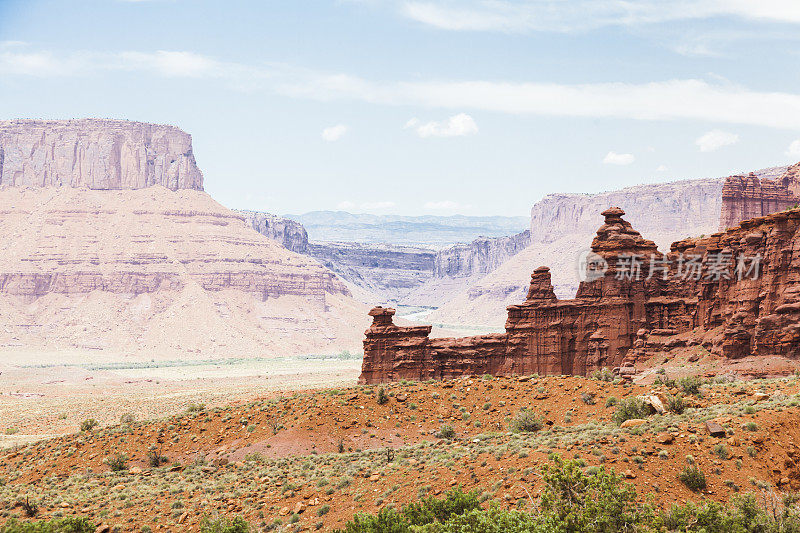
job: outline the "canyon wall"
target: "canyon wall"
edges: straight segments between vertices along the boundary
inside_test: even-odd
[[[392,323],[393,309],[375,308],[370,312],[374,322],[365,335],[361,383],[375,383],[405,379],[443,379],[468,374],[586,374],[604,367],[632,367],[650,355],[648,349],[658,352],[699,345],[732,360],[754,355],[800,358],[800,210],[785,211],[743,222],[735,228],[706,237],[686,239],[673,243],[666,255],[658,251],[654,242],[646,240],[623,219],[624,211],[614,207],[603,212],[606,221],[598,230],[584,265],[585,281],[581,282],[575,299],[559,300],[553,291],[549,267],[539,267],[533,272],[524,303],[510,306],[504,333],[457,339],[429,338],[430,326],[398,327]],[[644,260],[635,271],[633,256]]]
[[[754,173],[730,176],[725,181],[722,192],[722,205],[719,228],[723,230],[736,225],[741,221],[770,214],[790,208],[800,203],[800,163],[786,169],[780,176],[760,176]]]
[[[411,290],[419,286],[431,277],[435,255],[432,250],[421,248],[382,244],[342,243],[336,242],[313,242],[309,244],[307,253],[344,279],[368,291],[385,303],[399,301]]]
[[[304,254],[308,252],[309,241],[307,232],[303,225],[295,221],[268,213],[262,212],[243,210],[235,210],[235,212],[241,214],[248,225],[258,232],[267,237],[278,242],[286,248],[294,252]]]
[[[434,259],[433,276],[439,278],[469,277],[478,274],[486,274],[494,270],[511,257],[518,253],[530,244],[530,230],[525,231],[511,236],[493,238],[481,237],[470,242],[457,244],[437,252]]]
[[[101,190],[126,189],[138,189],[154,185],[160,185],[172,190],[183,189],[203,190],[203,176],[196,163],[192,149],[191,136],[176,127],[117,120],[83,119],[79,120],[22,120],[0,121],[0,186],[41,187],[82,187]]]

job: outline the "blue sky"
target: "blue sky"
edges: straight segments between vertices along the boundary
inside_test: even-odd
[[[534,202],[550,192],[597,192],[640,183],[713,176],[800,161],[800,3],[795,0],[590,0],[464,0],[216,1],[197,0],[0,0],[0,118],[54,118],[109,117],[177,125],[193,135],[196,157],[206,177],[206,189],[226,206],[289,213],[338,208],[356,212],[411,214],[526,215]]]

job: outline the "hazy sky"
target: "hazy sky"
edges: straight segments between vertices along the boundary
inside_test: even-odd
[[[533,203],[550,192],[594,192],[647,182],[714,176],[800,161],[800,3],[796,0],[535,0],[514,2],[502,0],[219,1],[193,0],[0,0],[0,118],[110,117],[177,125],[192,134],[197,161],[205,175],[206,189],[225,205],[284,213],[336,208],[359,212],[415,214],[527,214]]]

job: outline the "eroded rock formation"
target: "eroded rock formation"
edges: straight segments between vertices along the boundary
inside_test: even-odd
[[[687,239],[673,243],[668,254],[660,254],[653,241],[646,240],[622,218],[623,210],[614,207],[603,212],[605,222],[596,233],[587,260],[586,280],[581,282],[575,300],[558,300],[553,292],[549,269],[542,267],[534,270],[525,302],[509,307],[504,334],[452,339],[429,339],[430,326],[398,327],[392,323],[393,310],[377,308],[370,313],[375,322],[366,333],[361,383],[373,383],[403,379],[441,379],[467,374],[586,374],[602,367],[632,366],[648,354],[647,345],[662,347],[702,344],[713,352],[733,359],[750,355],[776,355],[794,358],[800,357],[800,210],[786,211],[746,221],[737,227],[708,237]]]
[[[263,235],[282,244],[286,248],[297,253],[307,253],[309,242],[307,232],[303,225],[295,221],[268,213],[262,212],[243,210],[236,210],[244,217],[246,222],[254,229]]]
[[[101,190],[126,189],[138,189],[154,185],[160,185],[172,190],[183,189],[203,190],[203,176],[197,165],[193,154],[191,136],[176,127],[117,120],[93,119],[76,120],[22,120],[0,121],[0,185],[32,187],[82,187]]]
[[[740,175],[731,176],[726,179],[722,191],[722,205],[720,219],[720,231],[735,226],[741,221],[774,213],[797,205],[800,201],[800,163],[788,168],[778,179],[759,178],[756,174]]]
[[[460,243],[437,252],[434,261],[433,276],[440,278],[470,277],[479,274],[486,274],[494,270],[511,257],[518,253],[530,244],[530,230],[525,231],[511,236],[490,238],[482,237],[474,240],[469,243]]]

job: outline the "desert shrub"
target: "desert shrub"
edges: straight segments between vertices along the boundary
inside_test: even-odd
[[[521,409],[511,422],[511,429],[516,432],[534,432],[540,430],[543,426],[543,420],[528,409]]]
[[[683,414],[686,408],[686,403],[683,398],[680,394],[668,397],[666,406],[667,410],[675,414]]]
[[[120,416],[120,423],[126,425],[132,425],[136,420],[136,416],[132,413],[125,413]]]
[[[115,456],[107,459],[106,462],[109,466],[112,471],[117,472],[127,470],[127,463],[128,459],[127,455],[123,453],[120,453]]]
[[[593,405],[596,403],[595,398],[595,393],[589,392],[582,392],[580,396],[582,401],[587,405]]]
[[[604,366],[601,370],[597,370],[592,372],[591,377],[596,380],[609,382],[613,381],[615,377],[613,373]]]
[[[679,479],[686,487],[695,492],[705,489],[707,485],[704,473],[695,465],[686,465],[679,475]]]
[[[168,462],[168,458],[162,453],[160,446],[155,445],[151,445],[148,449],[147,456],[147,460],[148,464],[152,467],[158,467]]]
[[[328,513],[330,510],[330,506],[326,504],[323,504],[317,511],[317,515],[321,517]]]
[[[451,440],[455,438],[456,434],[455,430],[452,426],[448,425],[443,425],[438,432],[437,436],[444,439]]]
[[[92,418],[83,421],[80,425],[80,431],[87,432],[91,431],[99,425],[98,421]]]
[[[713,453],[719,457],[720,459],[724,460],[728,459],[729,455],[728,450],[724,444],[716,444],[713,448]]]
[[[753,431],[753,432],[758,430],[758,426],[756,422],[750,421],[745,425],[745,429],[747,429],[749,431]]]
[[[636,501],[636,491],[632,485],[625,483],[613,472],[601,467],[584,472],[581,468],[582,463],[575,460],[563,460],[555,454],[551,463],[542,467],[542,475],[545,485],[541,495],[540,504],[542,511],[550,515],[548,521],[554,526],[552,531],[588,531],[609,533],[636,529],[636,525],[648,521],[651,510],[639,506]]]
[[[192,403],[187,406],[187,409],[186,409],[188,413],[197,413],[201,412],[205,410],[205,404],[201,403],[195,404],[196,403]]]
[[[249,523],[243,518],[238,516],[231,519],[225,518],[212,519],[207,517],[202,520],[200,524],[200,533],[247,533],[251,531]]]
[[[423,525],[435,522],[444,522],[454,515],[460,515],[467,511],[479,508],[479,491],[473,491],[465,494],[459,487],[447,493],[446,497],[440,500],[433,497],[424,498],[418,503],[412,503],[404,507],[402,513],[411,525]]]
[[[480,508],[477,493],[464,493],[457,489],[441,500],[427,498],[398,510],[386,506],[375,515],[359,513],[338,533],[594,533],[639,532],[768,533],[795,533],[800,531],[800,518],[791,501],[780,509],[751,495],[733,497],[727,507],[712,501],[698,505],[692,502],[657,513],[648,505],[638,503],[635,488],[604,467],[584,467],[581,461],[563,461],[557,456],[552,456],[552,463],[542,468],[543,488],[537,509],[532,512],[505,510],[494,501],[486,508]]]
[[[678,381],[678,385],[684,394],[691,394],[698,395],[703,384],[702,380],[696,376],[690,376],[682,378]]]
[[[377,393],[376,400],[379,405],[383,405],[389,401],[389,398],[384,387],[380,387]]]
[[[59,519],[24,522],[20,522],[13,518],[0,527],[0,533],[92,533],[96,530],[96,525],[90,522],[88,518],[80,518],[71,517]]]
[[[614,396],[609,396],[606,401],[605,404],[606,408],[611,407],[617,405],[618,401],[618,399]]]
[[[630,419],[638,419],[647,417],[650,413],[650,409],[641,398],[626,398],[619,402],[613,415],[613,420],[618,424]]]

